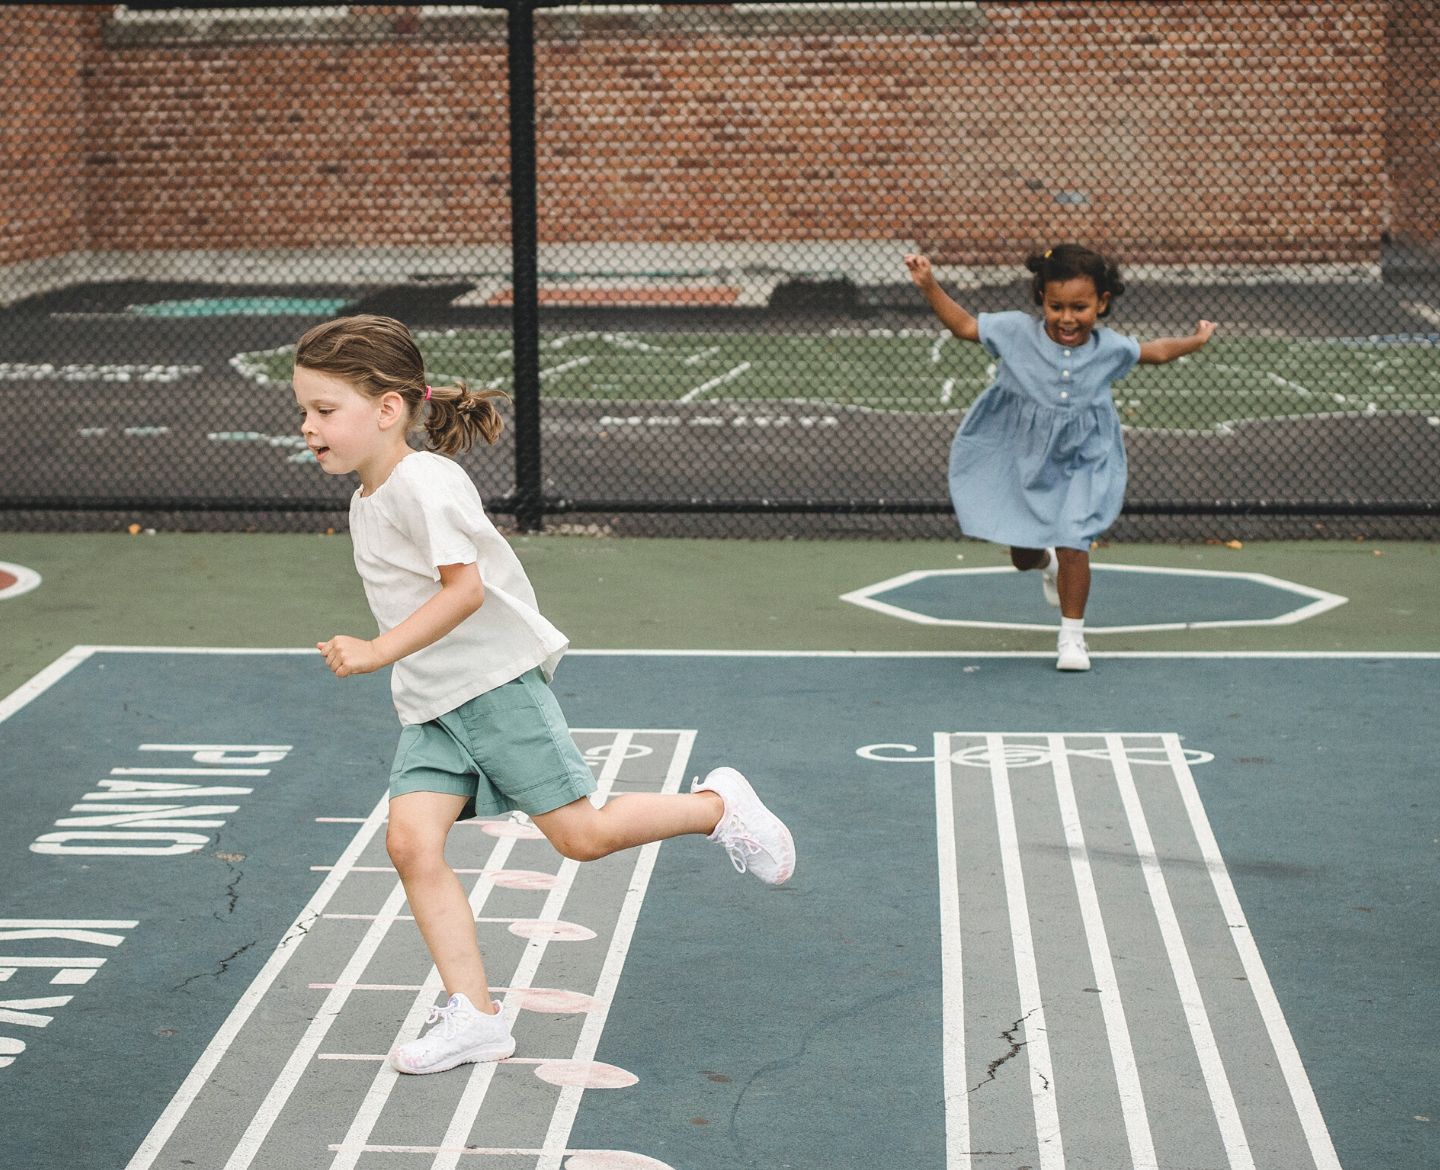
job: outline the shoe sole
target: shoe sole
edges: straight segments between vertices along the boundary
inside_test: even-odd
[[[396,1072],[406,1075],[429,1075],[451,1070],[464,1064],[495,1062],[503,1061],[514,1054],[517,1046],[513,1043],[492,1055],[488,1053],[462,1054],[448,1061],[428,1067],[416,1069],[404,1066],[395,1060],[392,1054],[388,1059],[388,1063]]]

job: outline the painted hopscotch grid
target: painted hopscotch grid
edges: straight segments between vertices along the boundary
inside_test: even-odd
[[[1198,1167],[1234,1170],[1339,1170],[1338,1159],[1202,806],[1190,767],[1212,757],[1184,749],[1174,734],[935,734],[933,757],[920,757],[908,745],[875,745],[860,752],[875,760],[933,759],[942,926],[943,1025],[947,1168],[954,1170],[1031,1166],[1039,1170]]]
[[[624,1150],[570,1150],[567,1142],[585,1089],[621,1088],[637,1082],[632,1073],[594,1060],[655,861],[659,842],[583,865],[560,857],[524,816],[462,822],[451,835],[446,854],[463,881],[474,878],[469,894],[490,979],[519,1040],[519,1055],[504,1062],[471,1065],[441,1077],[401,1077],[383,1059],[394,1042],[416,1035],[443,992],[383,847],[384,799],[363,821],[347,849],[329,872],[133,1157],[127,1170],[200,1165],[236,1170],[292,1170],[296,1166],[351,1168],[481,1165],[499,1170],[666,1170],[662,1162]],[[573,736],[597,775],[597,800],[629,791],[679,791],[696,735],[692,730],[576,729]]]

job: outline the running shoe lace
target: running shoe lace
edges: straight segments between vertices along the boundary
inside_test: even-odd
[[[742,874],[748,872],[748,859],[762,852],[762,847],[758,841],[745,827],[738,817],[732,814],[728,820],[718,839],[725,849],[735,869]]]

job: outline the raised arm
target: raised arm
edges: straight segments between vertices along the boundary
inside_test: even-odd
[[[979,342],[978,319],[957,303],[939,286],[927,257],[921,254],[910,254],[903,258],[912,280],[919,289],[942,324],[956,337],[973,342]]]
[[[369,673],[389,665],[439,640],[481,607],[485,594],[477,566],[470,563],[439,566],[441,589],[406,619],[384,634],[369,640],[339,634],[317,645],[329,668],[339,677]]]
[[[1139,359],[1140,364],[1164,364],[1196,351],[1203,347],[1214,333],[1216,327],[1215,323],[1207,320],[1200,320],[1195,333],[1187,337],[1170,337],[1154,339],[1141,344]]]

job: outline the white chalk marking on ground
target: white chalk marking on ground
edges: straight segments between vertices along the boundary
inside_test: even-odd
[[[935,733],[933,750],[938,862],[942,974],[942,1062],[945,1109],[946,1161],[947,1170],[972,1170],[971,1139],[966,1068],[963,968],[957,847],[955,837],[951,737],[946,733]]]
[[[711,379],[688,391],[677,400],[681,403],[689,403],[715,388],[739,377],[751,368],[752,362],[745,361],[723,374]]]
[[[1184,1012],[1231,1170],[1255,1170],[1254,1161],[1172,900],[1158,858],[1121,735],[1107,733],[1105,741],[1126,815]]]
[[[616,924],[605,962],[594,991],[595,1009],[587,1014],[573,1057],[577,1061],[593,1061],[616,991],[661,844],[658,840],[642,847]],[[536,1170],[559,1170],[584,1090],[581,1086],[567,1085],[562,1090],[543,1144],[544,1151]],[[693,730],[680,733],[661,791],[668,794],[678,792],[688,765],[696,734]],[[612,758],[624,757],[618,741]]]
[[[720,346],[712,346],[703,350],[689,355],[683,359],[682,364],[687,365],[693,365],[697,364],[720,351]]]
[[[943,405],[948,405],[952,398],[955,382],[955,378],[947,378],[942,385],[939,401]]]
[[[942,332],[934,341],[930,350],[930,358],[931,364],[938,364],[940,360],[941,350],[950,334]]]
[[[1204,808],[1178,735],[1167,732],[1162,738],[1184,804],[1240,958],[1249,985],[1266,1026],[1282,1072],[1318,1170],[1341,1170],[1341,1165],[1310,1082],[1243,911]]]
[[[1030,1076],[1030,1089],[1038,1142],[1040,1170],[1064,1170],[1065,1162],[1055,1089],[1055,1079],[1034,946],[1003,737],[992,734],[985,737],[995,807],[1005,889],[1016,968],[1016,975]]]
[[[341,856],[334,869],[303,908],[203,1053],[127,1165],[127,1170],[148,1170],[212,1075],[255,1009],[267,993],[295,951],[291,943],[301,938],[310,928],[348,875],[350,869],[383,823],[388,805],[387,797],[380,800]]]
[[[1133,1170],[1159,1170],[1153,1138],[1133,1046],[1098,897],[1070,769],[1065,736],[1051,734],[1048,741],[1062,823],[1069,852],[1082,921],[1101,1004],[1130,1152]]]

